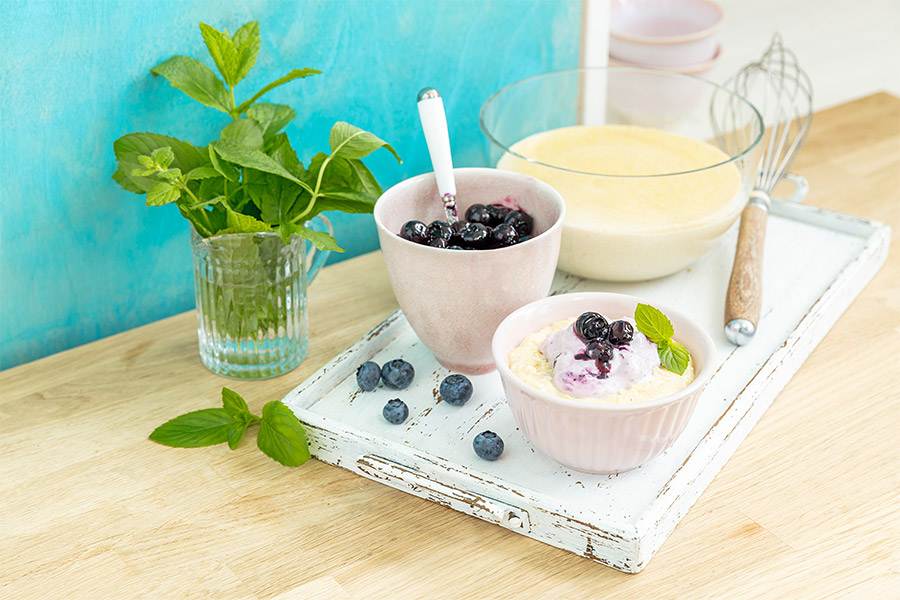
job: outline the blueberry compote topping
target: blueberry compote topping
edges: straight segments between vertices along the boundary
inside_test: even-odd
[[[507,213],[504,222],[513,226],[518,232],[520,236],[530,235],[532,233],[533,225],[533,221],[532,217],[523,211],[518,210]]]
[[[604,317],[598,313],[592,312],[585,312],[578,317],[573,326],[574,334],[586,344],[583,352],[575,355],[577,360],[591,360],[595,362],[601,379],[608,377],[614,353],[614,346],[623,349],[633,338],[633,326],[629,322],[622,320],[616,321],[610,325]]]
[[[444,221],[436,220],[427,225],[419,221],[410,221],[404,224],[399,236],[415,243],[439,248],[477,250],[503,248],[527,241],[534,236],[532,217],[522,210],[514,210],[502,204],[496,203],[491,205],[473,204],[465,211],[465,220],[449,224]]]
[[[442,239],[449,242],[454,231],[448,223],[444,221],[437,220],[430,223],[427,227],[426,232],[430,241],[438,239]]]
[[[607,320],[601,315],[595,312],[585,312],[578,317],[574,324],[574,332],[581,340],[587,343],[592,340],[605,340],[609,328]]]
[[[405,223],[401,229],[400,237],[418,244],[424,244],[428,242],[429,238],[426,225],[420,221],[413,220]]]
[[[608,334],[608,339],[610,343],[616,346],[624,346],[628,344],[632,341],[634,334],[634,328],[630,322],[622,320],[619,320],[612,323],[610,326]]]

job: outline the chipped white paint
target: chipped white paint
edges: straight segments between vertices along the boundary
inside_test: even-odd
[[[465,406],[455,407],[439,401],[437,387],[447,373],[417,339],[399,311],[285,397],[285,401],[307,426],[313,455],[322,460],[629,573],[642,569],[811,352],[886,259],[891,229],[875,222],[775,200],[769,221],[766,242],[764,302],[760,330],[750,345],[735,349],[722,335],[724,297],[737,230],[732,230],[716,249],[687,270],[662,280],[629,284],[600,283],[559,274],[553,288],[557,293],[578,290],[615,291],[634,294],[678,308],[705,326],[718,342],[720,366],[701,397],[696,412],[684,433],[667,452],[632,471],[615,475],[590,475],[568,470],[536,451],[518,431],[495,373],[472,377],[476,392]],[[408,390],[360,392],[355,382],[355,367],[369,359],[381,364],[399,356],[413,363],[418,374]],[[470,447],[475,434],[487,429],[498,432],[507,444],[503,457],[494,463],[480,460]],[[402,426],[389,425],[380,415],[384,403],[400,396],[410,408],[410,417]]]

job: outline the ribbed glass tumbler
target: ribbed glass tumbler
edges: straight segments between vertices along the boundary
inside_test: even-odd
[[[200,356],[204,365],[216,374],[236,379],[263,379],[280,375],[294,369],[305,357],[308,349],[307,288],[326,261],[328,252],[317,251],[310,243],[295,235],[287,245],[273,232],[224,234],[203,239],[192,228],[192,245]],[[332,232],[330,223],[320,215],[306,224],[311,228]]]

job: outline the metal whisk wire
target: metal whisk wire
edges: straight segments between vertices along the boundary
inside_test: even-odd
[[[811,126],[813,96],[812,85],[808,76],[800,67],[795,54],[784,46],[782,37],[776,32],[769,46],[758,61],[749,64],[723,84],[750,101],[760,111],[766,131],[761,142],[761,150],[754,189],[770,194],[780,179],[788,172],[796,157],[799,148],[804,142]],[[714,116],[713,123],[718,137],[735,127],[735,111],[732,107],[723,124]]]

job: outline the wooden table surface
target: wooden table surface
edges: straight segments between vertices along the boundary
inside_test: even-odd
[[[225,445],[198,449],[169,449],[146,440],[152,428],[183,412],[219,405],[222,385],[242,393],[254,411],[283,395],[397,308],[378,252],[325,268],[310,292],[311,351],[305,362],[291,374],[263,382],[233,382],[210,374],[199,361],[194,312],[183,314],[0,373],[0,598],[212,598],[216,599],[507,598],[900,598],[900,255],[900,99],[881,93],[819,113],[794,169],[811,182],[810,204],[886,222],[895,230],[888,262],[807,361],[642,573],[631,576],[314,460],[298,468],[282,467],[258,452],[252,431],[233,453]]]

